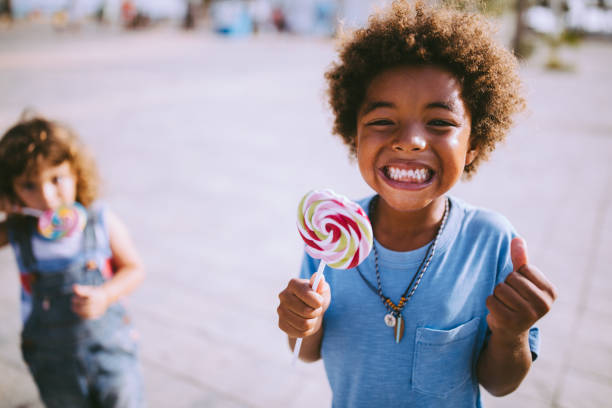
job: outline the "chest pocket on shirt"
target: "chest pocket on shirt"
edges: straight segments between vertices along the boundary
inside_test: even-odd
[[[441,330],[425,328],[417,328],[416,334],[412,380],[413,389],[420,392],[437,396],[443,398],[459,388],[472,376],[473,359],[480,318],[477,317],[465,323],[450,330]]]

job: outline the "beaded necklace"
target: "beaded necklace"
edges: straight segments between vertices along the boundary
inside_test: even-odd
[[[394,328],[395,343],[399,343],[403,337],[404,329],[404,324],[401,312],[416,290],[435,253],[436,245],[446,223],[449,211],[449,202],[446,198],[444,212],[441,224],[421,263],[399,301],[397,305],[388,297],[383,294],[378,261],[378,253],[376,249],[376,243],[374,242],[373,249],[375,257],[375,269],[377,284],[376,288],[368,281],[359,269],[358,270],[360,276],[372,291],[378,294],[388,311],[383,320],[387,326]],[[370,218],[372,219],[375,212],[379,197],[377,194],[371,201],[369,207]]]

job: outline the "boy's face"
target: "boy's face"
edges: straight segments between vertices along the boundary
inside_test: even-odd
[[[24,206],[40,210],[54,209],[63,204],[73,204],[76,198],[76,178],[68,161],[64,162],[59,165],[54,165],[43,159],[38,161],[38,171],[31,174],[25,173],[14,179],[13,184],[13,188],[18,198]]]
[[[477,151],[470,148],[471,117],[461,96],[461,86],[452,74],[434,66],[400,66],[382,72],[374,78],[367,89],[363,104],[358,112],[356,146],[358,163],[363,179],[392,207],[401,211],[417,210],[426,206],[449,190],[459,179],[465,166],[475,158]]]

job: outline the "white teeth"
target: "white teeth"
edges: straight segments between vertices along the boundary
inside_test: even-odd
[[[429,174],[429,170],[425,168],[417,169],[412,169],[408,170],[391,167],[387,167],[387,173],[390,178],[397,181],[410,182],[422,183],[428,178]]]

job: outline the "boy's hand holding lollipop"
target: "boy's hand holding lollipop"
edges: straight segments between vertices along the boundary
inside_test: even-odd
[[[287,287],[279,294],[280,304],[277,310],[279,317],[279,326],[290,338],[304,338],[312,335],[316,333],[320,330],[322,324],[323,316],[329,306],[331,299],[330,287],[323,277],[316,292],[312,288],[311,286],[315,278],[314,274],[310,280],[297,278],[291,279]]]
[[[323,272],[326,265],[338,269],[351,269],[360,264],[369,254],[373,244],[373,233],[368,217],[360,206],[346,198],[328,189],[320,191],[311,191],[303,197],[298,207],[298,231],[306,245],[305,250],[312,257],[320,260],[318,269],[309,281],[305,279],[292,279],[285,290],[279,294],[280,304],[277,310],[279,315],[279,326],[292,340],[297,338],[294,347],[294,362],[299,356],[303,338],[317,334],[312,340],[312,347],[308,347],[307,360],[318,358],[321,335],[322,318],[330,303],[331,298],[329,285],[324,280]]]

